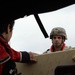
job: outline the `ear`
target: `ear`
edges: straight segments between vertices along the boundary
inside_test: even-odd
[[[65,40],[65,39],[62,40],[64,44]]]
[[[65,38],[63,39],[64,41],[65,43]]]
[[[51,40],[53,44],[53,40],[51,38]]]
[[[9,23],[7,27],[6,33],[7,35],[10,31],[10,25]]]

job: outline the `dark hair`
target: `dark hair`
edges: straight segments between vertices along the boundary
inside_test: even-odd
[[[14,21],[9,21],[11,22],[5,23],[2,24],[1,22],[0,27],[0,34],[2,34],[2,33],[7,31],[8,24],[10,24],[10,30],[12,31],[14,25]]]

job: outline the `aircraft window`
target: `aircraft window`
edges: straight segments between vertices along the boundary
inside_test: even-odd
[[[56,67],[55,71],[55,75],[75,75],[75,65],[67,65],[65,66],[60,66]]]
[[[51,44],[52,44],[51,39],[50,41],[49,37],[45,38],[38,25],[37,21],[35,19],[34,15],[29,15],[31,16],[26,16],[23,18],[22,18],[15,20],[15,25],[13,31],[13,35],[9,43],[10,43],[11,47],[15,49],[15,50],[22,51],[20,50],[25,51],[25,50],[27,51],[31,51],[36,52],[41,54],[42,53],[48,49],[49,49]],[[55,27],[59,26],[65,28],[66,32],[67,32],[68,40],[65,41],[65,42],[68,46],[72,46],[75,47],[75,41],[74,43],[75,35],[74,36],[75,30],[74,32],[75,28],[74,25],[75,27],[75,4],[74,4],[72,5],[71,5],[67,7],[54,11],[45,13],[38,14],[43,25],[48,35],[49,35],[52,28]]]

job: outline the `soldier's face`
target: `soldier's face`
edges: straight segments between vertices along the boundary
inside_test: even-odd
[[[59,47],[61,46],[62,42],[62,36],[53,36],[52,42],[54,46]]]

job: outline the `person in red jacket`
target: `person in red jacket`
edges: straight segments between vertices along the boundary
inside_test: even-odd
[[[32,52],[28,52],[24,51],[20,52],[13,49],[12,49],[8,43],[10,40],[12,36],[13,27],[14,25],[14,21],[11,21],[7,23],[3,22],[5,23],[1,22],[0,25],[0,75],[2,75],[2,72],[4,67],[8,60],[9,62],[10,58],[12,60],[15,62],[20,62],[29,63],[32,62],[30,63],[35,62],[36,62],[36,58],[35,60],[34,56],[39,54]],[[10,75],[12,75],[11,73]],[[8,70],[8,67],[7,68]]]
[[[52,52],[61,51],[68,49],[70,47],[66,46],[67,45],[63,42],[65,42],[66,39],[67,41],[67,37],[65,29],[61,27],[56,27],[54,28],[53,28],[50,34],[50,38],[49,36],[50,40],[51,38],[52,44],[49,49],[44,52],[44,53],[48,53]]]

